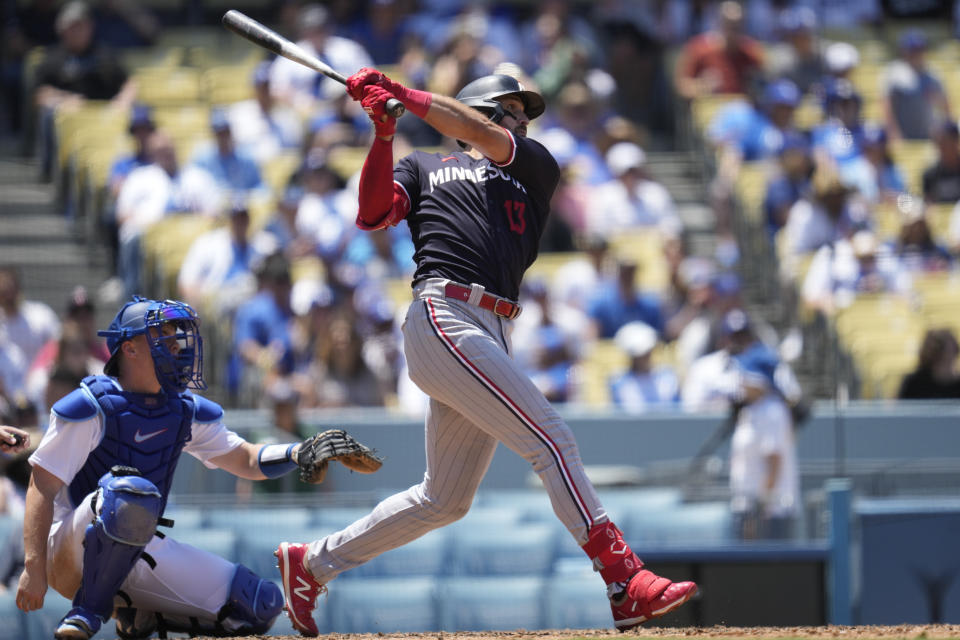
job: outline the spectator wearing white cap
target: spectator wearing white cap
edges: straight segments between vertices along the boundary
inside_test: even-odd
[[[300,38],[296,43],[311,55],[315,56],[335,70],[347,75],[363,67],[373,67],[373,61],[368,52],[358,42],[333,34],[336,26],[328,10],[320,4],[309,4],[301,9],[297,23],[300,30]],[[312,114],[318,102],[326,102],[343,94],[342,86],[309,68],[282,57],[277,57],[270,70],[270,90],[277,99],[291,106],[305,116]]]
[[[610,237],[625,230],[645,228],[657,229],[666,218],[679,221],[672,196],[664,186],[651,178],[646,168],[646,154],[640,146],[631,142],[617,142],[605,153],[605,161],[614,179],[596,187],[588,228],[591,232]]]
[[[629,413],[641,413],[653,406],[675,403],[678,399],[679,384],[677,376],[671,368],[664,366],[654,367],[652,359],[653,353],[658,341],[657,333],[652,327],[636,320],[621,327],[615,335],[614,340],[619,349],[629,356],[629,364],[628,369],[610,377],[609,384],[613,404]]]
[[[874,233],[865,229],[856,233],[849,239],[842,239],[820,248],[814,256],[802,286],[802,298],[807,307],[829,316],[838,310],[850,305],[858,295],[868,293],[897,293],[904,294],[911,289],[911,276],[899,263],[888,247],[879,244]]]
[[[855,46],[846,42],[833,42],[826,47],[824,53],[824,59],[827,73],[830,78],[837,79],[848,79],[851,73],[860,63],[860,57],[859,52]]]
[[[264,61],[255,68],[251,81],[254,89],[254,97],[228,106],[227,116],[234,140],[238,148],[253,157],[260,166],[285,151],[297,150],[302,143],[304,132],[302,121],[295,111],[288,106],[277,101],[271,92],[270,77],[271,62]]]

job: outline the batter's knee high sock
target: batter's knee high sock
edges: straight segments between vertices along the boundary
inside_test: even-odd
[[[588,540],[582,547],[593,563],[595,571],[599,572],[607,587],[608,596],[612,599],[624,592],[631,578],[643,567],[643,563],[624,540],[622,533],[616,525],[608,521],[593,526],[589,531]]]

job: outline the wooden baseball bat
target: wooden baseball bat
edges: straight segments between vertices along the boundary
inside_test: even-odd
[[[223,16],[222,23],[227,28],[257,45],[318,72],[346,86],[346,78],[326,64],[296,44],[255,20],[237,10],[229,10]],[[404,104],[392,97],[386,104],[386,110],[392,117],[401,117],[405,112]]]

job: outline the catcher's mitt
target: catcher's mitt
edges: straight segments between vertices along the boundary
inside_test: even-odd
[[[382,466],[382,459],[371,449],[340,429],[330,429],[317,434],[304,441],[297,452],[297,462],[300,472],[300,480],[306,483],[319,484],[325,479],[329,461],[336,460],[351,470],[363,473],[374,473]]]

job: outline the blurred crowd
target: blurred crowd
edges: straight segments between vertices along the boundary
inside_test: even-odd
[[[946,223],[931,224],[930,209],[960,202],[960,134],[946,81],[926,59],[932,44],[922,30],[902,30],[880,74],[863,82],[861,49],[823,33],[869,34],[891,20],[878,0],[839,4],[768,0],[731,0],[479,2],[455,0],[372,0],[363,3],[275,1],[268,10],[271,25],[341,72],[376,65],[409,85],[452,96],[471,79],[494,72],[516,75],[543,94],[549,107],[529,133],[552,151],[563,171],[540,252],[570,256],[555,270],[530,272],[513,338],[515,356],[554,402],[584,402],[597,383],[611,403],[635,413],[657,406],[735,409],[745,430],[764,421],[786,425],[769,442],[741,435],[743,447],[790,447],[791,409],[803,396],[778,336],[764,319],[747,313],[741,257],[739,186],[747,170],[762,167],[760,212],[765,241],[776,248],[783,280],[795,283],[802,310],[830,317],[864,293],[910,294],[917,274],[954,271],[960,240],[960,207]],[[356,229],[358,168],[373,133],[366,116],[337,83],[286,59],[262,58],[233,80],[251,86],[248,99],[211,106],[205,132],[188,146],[164,128],[117,50],[157,45],[162,28],[148,8],[125,0],[91,2],[36,0],[7,7],[3,48],[7,126],[16,131],[35,123],[39,153],[48,172],[56,164],[56,117],[99,100],[128,122],[128,151],[112,158],[100,218],[115,255],[115,276],[97,294],[111,308],[134,293],[181,298],[200,310],[208,343],[208,376],[224,391],[227,405],[272,407],[284,422],[295,426],[297,408],[384,405],[421,413],[426,399],[406,378],[400,331],[414,250],[404,226],[365,234]],[[106,358],[91,323],[94,298],[78,288],[58,313],[22,297],[15,269],[0,270],[2,418],[16,425],[38,420],[56,398]],[[686,119],[701,104],[715,104],[698,135],[717,168],[706,190],[716,226],[711,251],[694,251],[684,212],[647,158],[678,146]],[[930,331],[902,393],[906,397],[957,397],[956,341],[948,328]],[[174,283],[161,289],[145,270],[144,236],[160,223],[186,214],[208,220],[193,233],[166,238],[182,250]],[[419,119],[409,116],[399,119],[395,157],[412,149],[452,147]],[[894,149],[927,142],[935,152],[927,166],[898,166]],[[297,161],[280,183],[268,178],[290,156]],[[602,350],[614,365],[591,369]],[[789,512],[792,488],[785,487],[782,508]]]

